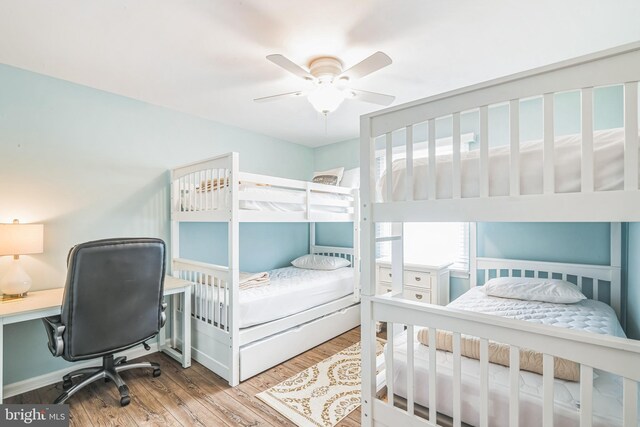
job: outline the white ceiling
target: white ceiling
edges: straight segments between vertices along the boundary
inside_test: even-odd
[[[305,99],[292,99],[276,103],[258,104],[251,99],[301,89],[306,83],[264,59],[267,54],[280,53],[303,65],[317,55],[336,55],[348,67],[380,49],[393,58],[394,64],[353,84],[356,88],[396,95],[396,104],[485,80],[640,39],[640,1],[636,0],[397,0],[375,1],[353,0],[243,0],[0,0],[0,62],[294,142],[314,146],[357,137],[360,115],[375,110],[376,106],[347,101],[325,121]]]

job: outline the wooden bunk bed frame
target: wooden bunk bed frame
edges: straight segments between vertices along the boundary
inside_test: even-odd
[[[554,356],[580,363],[580,407],[578,417],[581,426],[591,426],[593,370],[598,369],[623,377],[623,426],[637,426],[640,342],[451,309],[402,299],[402,222],[437,221],[460,222],[521,221],[595,221],[612,222],[612,240],[619,242],[620,222],[640,220],[640,195],[638,177],[638,83],[640,77],[640,43],[634,43],[446,93],[366,115],[361,118],[362,288],[362,425],[437,426],[435,401],[453,399],[452,425],[461,426],[461,403],[460,341],[463,334],[479,337],[481,357],[479,426],[488,427],[489,404],[487,347],[489,339],[510,345],[511,362],[510,375],[511,382],[509,416],[510,426],[517,426],[519,413],[518,360],[519,348],[527,348],[544,354],[542,418],[544,427],[554,425],[553,367]],[[435,396],[436,363],[429,363],[429,384],[414,384],[413,341],[408,339],[406,407],[394,406],[392,397],[385,401],[376,396],[380,382],[375,379],[381,364],[375,355],[375,324],[380,321],[406,326],[409,337],[418,326],[453,332],[453,396]],[[624,188],[617,191],[597,191],[594,184],[593,88],[619,84],[624,85]],[[581,155],[581,191],[572,193],[555,193],[555,171],[553,110],[554,92],[581,91],[582,142]],[[520,100],[542,96],[544,124],[542,175],[543,194],[520,195],[519,116]],[[493,196],[489,190],[488,106],[505,103],[509,105],[510,145],[509,196]],[[472,110],[479,111],[480,135],[479,160],[479,194],[475,197],[461,198],[460,114]],[[401,201],[392,195],[392,173],[386,175],[387,192],[385,202],[376,198],[375,144],[378,137],[386,141],[386,171],[392,170],[392,132],[401,129],[406,131],[406,189]],[[612,248],[612,264],[599,271],[545,263],[514,262],[510,265],[501,260],[478,259],[475,267],[499,269],[521,268],[590,277],[608,277],[612,284],[611,303],[620,316],[620,248]],[[436,199],[435,119],[449,116],[453,118],[451,198]],[[413,200],[413,126],[426,121],[428,125],[428,200]],[[375,297],[375,241],[392,241],[393,293]],[[415,415],[415,387],[429,387],[429,419]],[[393,236],[375,237],[375,223],[393,222]],[[430,360],[435,360],[435,340],[429,348]],[[393,396],[393,382],[387,381],[387,394]],[[471,285],[476,286],[476,274],[471,277]],[[475,245],[470,256],[475,260]]]
[[[359,262],[359,190],[243,172],[239,169],[239,154],[234,152],[176,168],[171,171],[171,185],[172,275],[193,281],[192,301],[179,300],[171,309],[175,311],[190,310],[193,331],[192,346],[193,358],[228,381],[232,386],[358,325],[360,320],[359,297]],[[281,319],[241,329],[239,311],[235,308],[239,300],[239,231],[241,222],[310,222],[310,242],[309,253],[341,257],[350,260],[354,273],[354,290],[352,294]],[[227,222],[229,266],[221,266],[180,258],[180,222]],[[354,248],[320,246],[315,243],[315,222],[354,222]],[[296,204],[302,208],[295,211],[260,210],[242,209],[243,202]],[[267,187],[285,191],[267,192],[241,191],[240,183],[258,187]],[[177,322],[173,322],[173,337],[178,337],[180,329]]]

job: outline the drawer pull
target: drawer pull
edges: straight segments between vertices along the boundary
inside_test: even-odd
[[[421,281],[421,277],[417,276],[416,275],[415,279],[417,282]]]
[[[388,276],[391,277],[392,277],[392,273],[389,273]]]
[[[422,299],[423,295],[421,294],[415,294],[415,295],[418,300]]]

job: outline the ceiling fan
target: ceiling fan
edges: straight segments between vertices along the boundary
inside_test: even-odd
[[[272,62],[306,81],[313,83],[312,87],[307,90],[303,90],[254,99],[255,102],[266,102],[305,96],[316,110],[326,116],[337,109],[345,99],[352,99],[384,106],[389,106],[396,97],[378,93],[355,89],[350,86],[351,82],[368,75],[391,64],[391,57],[379,51],[343,72],[343,62],[335,57],[325,56],[314,59],[308,65],[309,71],[303,68],[282,55],[278,54],[268,55],[267,59]]]

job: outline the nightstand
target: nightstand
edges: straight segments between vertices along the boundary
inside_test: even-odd
[[[449,298],[450,276],[449,267],[453,264],[450,262],[430,265],[421,263],[405,263],[403,271],[403,296],[409,299],[432,304],[445,305],[449,303]],[[391,261],[388,259],[379,259],[376,263],[376,293],[380,294],[392,291],[392,276]]]

